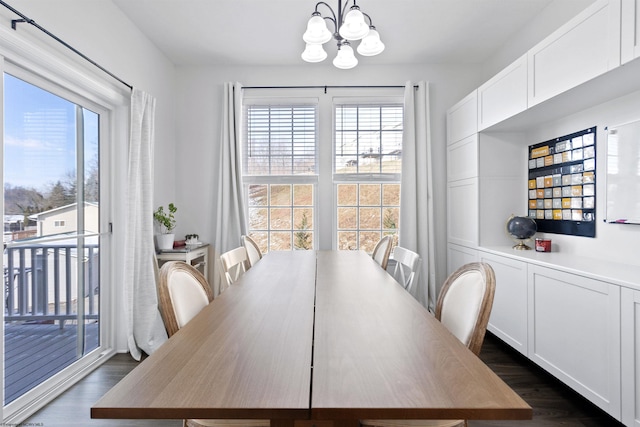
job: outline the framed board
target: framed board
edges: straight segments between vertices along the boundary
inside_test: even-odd
[[[529,146],[528,181],[528,215],[536,220],[538,231],[591,237],[595,237],[596,197],[596,126],[581,131]]]
[[[606,205],[605,222],[629,224],[640,224],[640,120],[612,127],[607,127],[606,197],[605,201]]]

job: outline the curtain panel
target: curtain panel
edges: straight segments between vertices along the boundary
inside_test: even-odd
[[[437,299],[435,277],[435,249],[433,225],[433,217],[431,147],[429,112],[429,83],[421,81],[416,86],[411,82],[406,82],[404,94],[404,124],[401,191],[400,226],[399,245],[418,253],[422,260],[419,271],[417,284],[412,289],[412,295],[426,307],[433,311]]]
[[[127,212],[125,226],[123,258],[124,274],[124,298],[123,305],[125,313],[128,348],[135,360],[140,360],[143,351],[149,355],[168,339],[158,307],[156,279],[155,249],[153,231],[153,167],[154,127],[156,100],[148,94],[134,88],[131,97],[131,115],[128,157],[127,196]]]
[[[242,104],[242,85],[238,83],[225,83],[224,89],[223,108],[220,147],[218,155],[218,185],[215,205],[216,219],[214,245],[214,273],[210,281],[215,295],[223,291],[222,270],[219,260],[220,254],[240,246],[241,242],[241,235],[246,234],[247,229],[242,181],[241,130]]]

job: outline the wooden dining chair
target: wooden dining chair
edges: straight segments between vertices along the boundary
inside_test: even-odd
[[[170,261],[163,264],[159,271],[158,290],[159,306],[162,318],[169,337],[174,334],[213,300],[213,293],[208,283],[202,274],[194,267],[182,261]]]
[[[405,248],[398,246],[394,249],[393,255],[396,265],[392,274],[396,281],[402,285],[407,291],[411,291],[412,288],[417,279],[421,262],[420,256],[416,253]]]
[[[391,252],[392,240],[391,236],[383,236],[378,242],[375,246],[372,253],[372,257],[382,268],[386,270],[388,263],[389,257]]]
[[[221,261],[223,279],[227,286],[230,286],[239,279],[242,275],[247,270],[246,266],[248,261],[247,252],[245,248],[241,246],[224,253],[220,257],[220,263]]]
[[[242,245],[245,249],[247,253],[247,263],[246,267],[247,269],[255,265],[263,256],[261,251],[259,247],[255,241],[250,237],[246,235],[242,235],[241,238]]]
[[[213,293],[205,278],[196,268],[182,261],[171,261],[166,263],[160,268],[159,275],[158,288],[160,311],[169,337],[175,334],[213,300]],[[224,427],[266,427],[270,426],[270,421],[261,419],[251,420],[185,419],[182,426],[195,427],[205,427],[209,426]]]
[[[479,355],[484,338],[493,303],[496,285],[494,272],[490,264],[474,262],[464,265],[450,275],[442,286],[436,305],[435,317],[459,340],[469,348],[474,354]],[[361,420],[361,425],[371,427],[467,427],[467,420]]]

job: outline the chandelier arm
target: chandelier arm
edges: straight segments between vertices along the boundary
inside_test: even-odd
[[[338,0],[338,8],[342,10],[340,10],[339,19],[339,25],[341,26],[343,22],[344,17],[346,14],[347,8],[349,5],[349,1],[347,0],[345,3],[344,7],[341,8],[341,5],[342,1]],[[353,0],[353,6],[357,8],[356,1],[356,0]]]
[[[372,23],[372,21],[371,17],[367,14],[363,12],[361,12],[367,19],[368,17],[369,23],[369,27],[371,28],[375,28]]]
[[[334,11],[330,5],[323,1],[321,1],[317,3],[315,7],[315,12],[319,13],[318,8],[320,5],[324,5],[327,9],[328,8],[331,13],[333,17],[332,21],[335,23],[333,24],[337,23],[338,19]],[[332,18],[322,17],[325,19],[330,19]]]

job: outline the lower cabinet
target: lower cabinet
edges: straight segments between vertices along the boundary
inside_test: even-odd
[[[527,263],[512,259],[487,253],[480,252],[479,261],[488,263],[493,268],[496,279],[496,288],[492,310],[488,326],[489,331],[523,354],[527,355]]]
[[[529,264],[528,354],[530,359],[554,375],[615,418],[620,419],[621,395],[620,286],[570,273]]]
[[[450,243],[448,244],[447,265],[447,275],[449,275],[465,264],[478,261],[478,251],[474,249]]]
[[[640,426],[640,291],[625,288],[621,288],[621,293],[621,360],[622,398],[622,409],[621,418],[623,423],[627,426]]]

